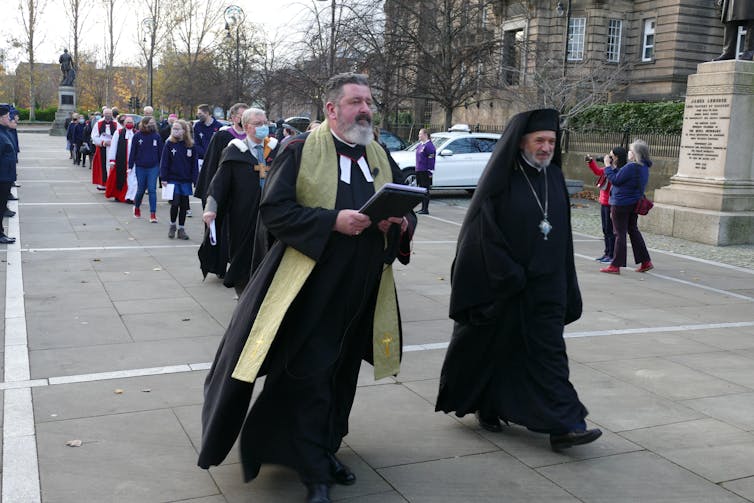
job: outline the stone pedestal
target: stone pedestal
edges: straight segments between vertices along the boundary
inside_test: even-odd
[[[713,245],[754,244],[754,62],[731,60],[699,64],[696,75],[689,75],[678,169],[677,175],[672,176],[670,185],[656,190],[654,194],[655,207],[648,216],[642,218],[642,227],[649,231]]]
[[[76,111],[77,107],[75,89],[73,86],[65,86],[61,85],[58,89],[59,98],[58,107],[53,124],[50,131],[50,135],[61,136],[66,136],[65,121],[71,114]]]

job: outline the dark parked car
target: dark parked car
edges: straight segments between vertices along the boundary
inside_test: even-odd
[[[384,144],[389,151],[395,151],[404,150],[407,146],[405,142],[395,134],[388,131],[384,129],[380,129],[380,137],[379,139],[380,143]]]

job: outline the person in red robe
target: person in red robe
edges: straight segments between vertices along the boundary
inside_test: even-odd
[[[130,152],[132,139],[134,135],[134,119],[130,116],[126,116],[124,120],[124,127],[115,132],[107,152],[109,167],[109,171],[106,183],[105,198],[114,198],[120,202],[127,202],[128,182],[128,178],[131,170],[128,167],[128,157]]]
[[[103,108],[103,118],[96,123],[92,129],[92,143],[95,148],[94,157],[91,164],[92,168],[92,183],[96,185],[98,190],[104,190],[108,175],[107,149],[111,145],[113,136],[120,127],[113,117],[112,109],[108,108]]]

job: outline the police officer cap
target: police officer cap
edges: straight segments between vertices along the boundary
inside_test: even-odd
[[[552,131],[559,131],[559,112],[554,109],[539,109],[531,112],[524,133],[525,134],[537,131],[543,131],[547,130]]]

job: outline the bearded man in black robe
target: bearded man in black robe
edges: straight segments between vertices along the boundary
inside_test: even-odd
[[[267,137],[267,117],[263,110],[256,108],[249,108],[243,112],[242,122],[246,136],[245,140],[233,139],[223,151],[218,170],[213,177],[208,190],[203,216],[205,224],[211,228],[218,215],[224,215],[221,232],[226,228],[230,264],[224,276],[224,286],[234,287],[239,297],[248,282],[252,263],[252,253],[261,189],[277,139]],[[215,232],[216,240],[222,240]]]
[[[509,123],[479,182],[460,232],[451,277],[450,317],[455,321],[453,335],[443,364],[436,410],[456,413],[459,417],[474,412],[481,426],[490,431],[502,431],[500,419],[522,425],[533,431],[550,434],[551,447],[556,450],[594,441],[602,434],[598,429],[587,430],[585,420],[587,413],[570,381],[563,326],[581,317],[582,303],[575,270],[568,192],[560,166],[559,113],[551,108],[518,114]]]
[[[374,222],[357,210],[385,183],[400,179],[400,171],[372,137],[372,96],[365,75],[343,74],[331,78],[325,91],[327,121],[310,134],[298,136],[278,153],[264,188],[259,212],[265,238],[259,241],[271,246],[242,294],[205,383],[202,444],[198,465],[204,468],[221,463],[241,431],[240,447],[245,480],[255,479],[262,464],[279,464],[295,469],[308,489],[307,503],[328,503],[331,483],[354,484],[356,477],[335,455],[346,433],[362,358],[374,364],[375,379],[398,373],[402,346],[399,314],[391,264],[395,258],[408,264],[411,237],[416,224],[414,213]],[[265,374],[264,388],[249,411],[254,380]]]

